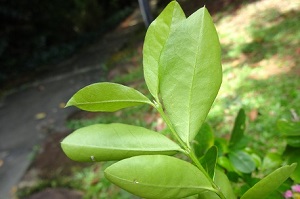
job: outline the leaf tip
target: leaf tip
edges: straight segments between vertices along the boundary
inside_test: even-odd
[[[74,105],[72,98],[73,99],[72,97],[66,104],[64,107],[65,108],[69,107]]]
[[[298,164],[296,163],[292,163],[290,166],[293,171],[294,171]]]

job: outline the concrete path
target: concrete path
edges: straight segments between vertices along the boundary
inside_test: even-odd
[[[70,59],[60,64],[53,67],[53,72],[42,79],[32,83],[26,86],[5,97],[0,104],[0,199],[7,199],[12,198],[11,193],[26,170],[31,161],[33,153],[32,151],[33,147],[39,145],[49,132],[61,132],[66,131],[65,124],[66,118],[75,110],[72,108],[62,108],[69,98],[79,89],[91,83],[98,82],[104,77],[101,65],[108,56],[117,51],[125,45],[128,38],[135,33],[137,27],[139,27],[144,24],[138,23],[140,25],[120,29],[109,34],[99,41],[95,43]]]

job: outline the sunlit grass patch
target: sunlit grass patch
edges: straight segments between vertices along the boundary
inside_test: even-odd
[[[276,128],[276,121],[281,118],[289,120],[295,120],[300,113],[300,88],[299,57],[300,31],[299,17],[300,5],[291,0],[285,1],[271,0],[261,0],[247,5],[229,15],[219,19],[217,26],[223,48],[223,83],[217,99],[208,119],[220,135],[227,134],[232,126],[233,119],[239,108],[242,107],[248,112],[249,123],[248,128],[248,135],[254,139],[253,146],[259,148],[262,153],[265,150],[278,150],[283,143]]]

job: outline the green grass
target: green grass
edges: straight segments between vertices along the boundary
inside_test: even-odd
[[[267,150],[274,149],[278,150],[278,146],[282,146],[284,144],[276,127],[276,120],[284,118],[288,120],[293,120],[291,111],[295,111],[300,110],[300,93],[297,89],[300,84],[300,78],[289,75],[279,75],[270,77],[270,78],[261,80],[249,79],[249,75],[253,73],[260,73],[262,69],[253,69],[248,66],[244,66],[239,68],[235,68],[227,72],[231,74],[233,73],[238,75],[235,78],[229,81],[224,81],[219,96],[214,105],[209,115],[208,120],[210,124],[214,127],[218,135],[228,134],[233,126],[234,118],[240,108],[244,108],[248,114],[252,111],[258,114],[253,121],[248,121],[247,134],[255,140],[253,147],[258,149],[262,153]],[[225,73],[225,78],[229,76],[229,74]]]
[[[144,120],[144,116],[145,114],[150,112],[151,114],[152,109],[150,106],[142,105],[144,106],[140,106],[126,109],[119,111],[115,113],[104,113],[92,119],[81,119],[71,120],[67,122],[67,127],[73,130],[86,126],[99,123],[105,123],[103,124],[112,123],[123,123],[141,126],[151,128],[151,124],[147,124]]]
[[[273,5],[270,0],[268,5],[265,1],[260,1],[266,3],[261,6],[254,6],[250,4],[242,8],[235,13],[226,16],[218,21],[217,25],[223,50],[223,82],[217,99],[208,118],[209,123],[214,127],[218,135],[222,136],[228,134],[233,124],[234,118],[240,108],[244,108],[248,114],[255,113],[256,115],[252,120],[248,120],[247,135],[253,139],[252,146],[262,154],[268,151],[282,151],[284,142],[280,137],[279,133],[276,127],[276,120],[283,118],[290,120],[296,119],[292,112],[299,116],[300,104],[299,52],[300,41],[299,6],[295,7],[292,1],[285,2],[285,10]]]
[[[75,188],[79,189],[84,191],[84,199],[108,199],[106,198],[117,199],[121,198],[124,199],[132,199],[136,198],[136,197],[129,193],[125,191],[110,183],[104,176],[103,170],[107,167],[113,163],[111,162],[108,162],[104,163],[98,163],[93,165],[93,166],[85,168],[79,172],[76,172],[72,180],[76,182],[80,182]]]

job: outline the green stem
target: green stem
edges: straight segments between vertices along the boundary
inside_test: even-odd
[[[223,194],[220,189],[215,183],[213,180],[206,171],[201,164],[195,154],[191,149],[189,155],[189,156],[191,159],[202,173],[203,173],[210,182],[212,185],[214,189],[214,192],[222,199],[226,199],[226,198]]]
[[[189,148],[182,140],[178,135],[175,130],[171,122],[163,110],[162,105],[158,102],[155,101],[154,104],[156,106],[154,106],[160,114],[170,129],[172,133],[172,134],[174,137],[179,143],[185,151],[188,156],[189,150]]]
[[[178,135],[175,130],[171,122],[163,110],[163,109],[160,103],[159,102],[155,102],[155,107],[158,111],[170,129],[173,135],[183,148],[186,152],[186,153],[192,160],[201,171],[205,174],[207,178],[211,180],[212,184],[213,182],[207,173],[199,162],[194,153],[188,145],[182,141],[182,140]]]
[[[214,184],[213,180],[211,178],[201,164],[198,160],[196,156],[192,150],[191,149],[189,154],[188,154],[191,159],[202,173],[204,173],[205,176],[209,179],[212,184]]]
[[[198,160],[196,156],[192,150],[191,150],[189,154],[189,156],[191,159],[193,161],[200,171],[202,171],[202,172],[210,182],[212,185],[214,189],[214,192],[222,199],[226,199],[226,198],[223,193],[222,193],[220,189],[215,183],[212,178],[211,178]]]
[[[215,193],[222,199],[226,199],[226,198],[223,193],[218,189],[220,188],[216,189],[219,191]]]

